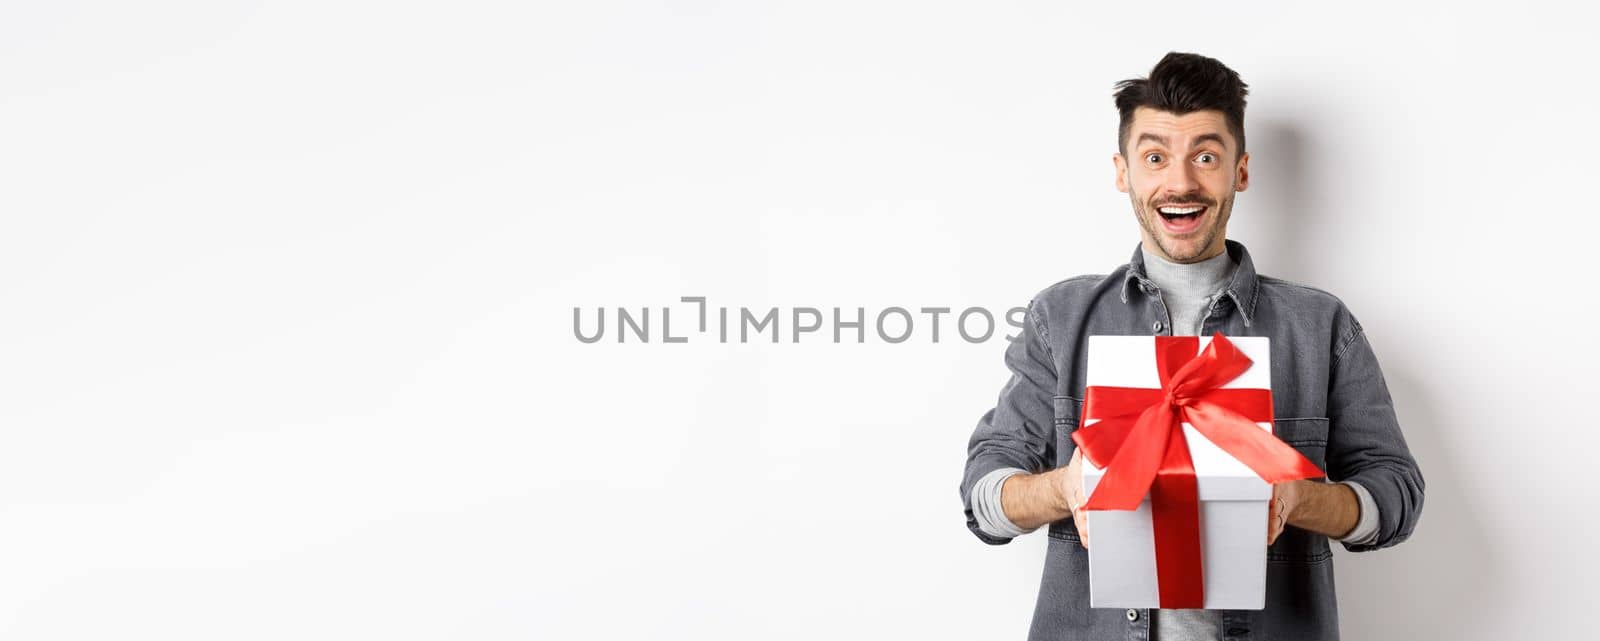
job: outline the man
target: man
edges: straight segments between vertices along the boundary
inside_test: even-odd
[[[1258,274],[1244,245],[1225,238],[1235,194],[1250,184],[1243,121],[1247,87],[1235,72],[1212,58],[1171,52],[1144,78],[1118,83],[1119,152],[1113,155],[1117,188],[1128,194],[1143,237],[1130,262],[1107,275],[1077,276],[1052,285],[1033,297],[1021,337],[1006,350],[1005,361],[1012,373],[994,409],[983,415],[972,436],[961,490],[969,528],[984,542],[998,545],[1048,524],[1047,556],[1029,639],[1153,639],[1160,641],[1271,639],[1309,641],[1339,637],[1329,537],[1353,551],[1375,550],[1400,543],[1412,533],[1422,508],[1424,481],[1402,435],[1378,364],[1361,326],[1338,298],[1324,291]],[[1271,341],[1275,434],[1326,472],[1327,479],[1275,483],[1269,508],[1266,604],[1261,611],[1090,609],[1084,513],[1080,455],[1069,435],[1078,427],[1085,384],[1085,348],[1089,335],[1209,335],[1218,331],[1229,336],[1267,336]]]

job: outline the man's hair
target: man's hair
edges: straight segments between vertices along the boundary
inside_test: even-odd
[[[1157,63],[1147,78],[1135,78],[1122,81],[1116,84],[1115,103],[1120,113],[1119,150],[1125,157],[1134,112],[1140,107],[1147,107],[1180,115],[1203,110],[1215,110],[1223,113],[1229,131],[1237,142],[1239,155],[1245,151],[1245,138],[1243,124],[1248,88],[1236,72],[1215,59],[1191,53],[1170,52]]]

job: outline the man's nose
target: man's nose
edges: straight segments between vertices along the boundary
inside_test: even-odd
[[[1169,193],[1177,195],[1189,194],[1197,190],[1199,186],[1193,167],[1188,163],[1176,163],[1165,172],[1165,188]]]

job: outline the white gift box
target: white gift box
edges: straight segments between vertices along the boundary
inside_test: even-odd
[[[1181,426],[1193,460],[1198,490],[1205,609],[1262,609],[1264,605],[1267,525],[1272,486],[1185,422]],[[1092,511],[1087,512],[1091,607],[1160,608],[1150,500],[1148,494],[1136,511]],[[1090,336],[1087,357],[1087,386],[1160,388],[1153,336]],[[1252,362],[1252,366],[1222,388],[1270,388],[1270,345],[1266,337],[1228,337]],[[1090,496],[1105,472],[1085,459],[1082,466],[1085,496]],[[1202,351],[1212,338],[1200,335],[1198,345]],[[1273,425],[1264,421],[1257,425],[1270,433]],[[1088,420],[1085,427],[1098,421]]]

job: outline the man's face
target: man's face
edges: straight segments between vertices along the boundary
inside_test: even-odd
[[[1136,109],[1128,134],[1127,157],[1114,153],[1117,189],[1128,194],[1141,227],[1144,249],[1175,263],[1193,263],[1219,255],[1225,250],[1226,227],[1236,193],[1248,187],[1248,154],[1239,155],[1237,142],[1229,132],[1222,112],[1209,110],[1180,115],[1143,107]]]

